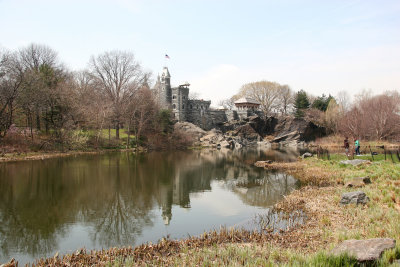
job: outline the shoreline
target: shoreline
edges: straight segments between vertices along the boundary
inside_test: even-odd
[[[278,234],[270,233],[260,233],[243,230],[225,229],[218,231],[210,231],[199,236],[180,240],[161,239],[157,244],[142,244],[134,248],[130,247],[111,248],[107,250],[94,251],[79,250],[73,254],[68,254],[46,259],[39,259],[31,266],[42,266],[50,264],[61,265],[65,263],[89,265],[98,264],[122,265],[127,264],[137,265],[150,264],[179,265],[196,261],[200,264],[207,262],[211,254],[214,262],[220,263],[220,260],[234,260],[246,252],[246,262],[250,262],[258,257],[262,263],[281,264],[307,263],[315,261],[317,257],[327,257],[329,251],[341,241],[354,238],[359,239],[377,237],[388,237],[396,239],[397,243],[396,249],[400,254],[400,227],[397,222],[400,221],[400,195],[394,195],[400,187],[400,165],[385,161],[380,161],[355,167],[351,166],[347,167],[339,164],[339,159],[329,160],[320,160],[313,157],[284,164],[276,162],[265,164],[264,168],[270,170],[281,170],[296,177],[304,185],[299,189],[293,191],[273,206],[275,210],[288,213],[298,210],[303,211],[307,218],[303,224]],[[366,192],[372,201],[364,206],[344,206],[339,203],[341,193],[355,190],[346,188],[344,184],[352,178],[366,174],[371,177],[372,183],[360,189]],[[381,196],[383,190],[387,191],[388,196]],[[394,260],[389,256],[385,256],[388,262]],[[227,252],[235,254],[225,258]]]
[[[136,148],[129,148],[127,149],[102,149],[91,151],[78,151],[56,152],[57,151],[51,152],[36,152],[18,153],[14,153],[6,154],[7,156],[0,157],[0,163],[10,162],[29,161],[42,160],[54,158],[60,158],[79,155],[91,155],[102,154],[110,152],[136,152]],[[139,148],[138,151],[140,153],[146,150]]]

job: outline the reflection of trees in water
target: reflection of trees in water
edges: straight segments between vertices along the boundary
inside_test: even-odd
[[[237,193],[243,202],[249,205],[265,207],[273,205],[276,201],[282,198],[282,196],[287,194],[291,191],[296,188],[298,184],[296,180],[292,176],[282,173],[266,172],[264,177],[256,180],[252,179],[245,181],[241,181],[233,185],[233,191]]]
[[[0,238],[2,253],[7,258],[11,249],[26,252],[32,255],[38,255],[48,252],[57,247],[57,234],[61,234],[65,233],[65,229],[63,225],[70,220],[69,212],[71,205],[67,204],[68,200],[73,194],[65,194],[62,184],[59,179],[52,179],[46,176],[42,179],[36,179],[38,175],[47,174],[43,171],[30,166],[24,169],[18,168],[19,164],[4,164],[0,166]],[[59,210],[59,206],[64,206],[64,211]],[[53,166],[56,169],[58,165]]]
[[[93,226],[93,230],[90,234],[92,241],[105,247],[117,245],[133,244],[136,238],[142,231],[144,226],[152,226],[154,219],[152,211],[156,206],[162,208],[162,216],[167,225],[172,218],[172,206],[190,207],[190,193],[211,190],[211,180],[216,179],[224,181],[239,181],[245,177],[247,182],[262,180],[266,173],[263,169],[255,168],[250,163],[268,156],[264,151],[258,151],[246,154],[245,150],[203,151],[167,153],[152,153],[134,156],[130,153],[123,153],[65,158],[42,161],[10,163],[0,165],[0,229],[2,254],[6,257],[10,251],[19,251],[35,256],[47,254],[58,248],[58,238],[68,233],[70,224],[83,221],[86,225]],[[245,203],[262,206],[270,202],[269,198],[284,192],[289,185],[279,184],[281,180],[265,179],[265,184],[249,189],[244,196],[239,194]]]
[[[138,168],[138,163],[139,159],[136,161],[126,153],[125,158],[108,159],[106,163],[108,167],[107,172],[99,173],[97,178],[101,181],[105,181],[110,180],[110,175],[115,176],[109,183],[103,182],[108,186],[95,186],[93,192],[94,194],[102,196],[101,202],[98,198],[93,200],[88,207],[88,212],[84,218],[85,221],[94,226],[94,232],[91,233],[92,240],[106,247],[124,244],[134,244],[135,237],[141,234],[143,226],[152,224],[152,218],[149,212],[152,208],[154,204],[152,198],[154,189],[157,185],[151,175],[146,176],[142,172],[142,168]]]

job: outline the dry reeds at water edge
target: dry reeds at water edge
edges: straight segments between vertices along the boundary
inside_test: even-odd
[[[227,228],[223,227],[217,230],[206,232],[197,237],[192,237],[182,240],[172,240],[168,238],[164,238],[155,244],[150,243],[144,244],[134,248],[130,247],[120,248],[112,248],[108,250],[94,251],[96,250],[86,251],[85,249],[79,250],[76,253],[59,256],[58,253],[52,258],[42,259],[37,260],[32,266],[72,266],[76,265],[81,266],[101,266],[119,260],[128,258],[134,261],[135,265],[145,264],[153,261],[164,262],[169,256],[178,255],[184,250],[193,249],[200,249],[206,247],[211,247],[216,245],[250,243],[256,244],[275,243],[282,247],[290,247],[294,244],[299,241],[299,237],[289,227],[276,233],[272,228],[267,228],[262,231],[251,231],[243,229]]]

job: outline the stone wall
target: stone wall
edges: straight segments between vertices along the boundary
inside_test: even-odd
[[[261,117],[264,116],[264,113],[261,111],[256,110],[256,111],[249,109],[241,109],[236,111],[238,119],[242,120],[247,118],[251,116],[257,115]]]
[[[224,123],[230,121],[247,119],[250,116],[258,115],[262,118],[264,113],[260,111],[249,111],[223,110],[209,109],[210,101],[196,100],[189,100],[188,103],[189,107],[186,111],[186,121],[194,124],[200,127],[205,130],[209,130],[215,128],[221,129]],[[203,106],[203,109],[201,109],[201,104],[203,104],[206,103],[207,107]]]
[[[208,116],[209,111],[209,107],[211,103],[211,101],[198,100],[188,100],[187,105],[188,103],[188,108],[186,111],[186,121],[190,122],[204,129],[208,129],[209,127],[210,122],[208,121],[209,115]]]
[[[228,122],[229,121],[238,120],[239,118],[237,112],[238,111],[232,110],[226,110],[224,111],[226,116]]]
[[[219,128],[224,123],[228,121],[227,115],[225,111],[223,110],[215,110],[211,109],[208,113],[209,129],[215,128]]]

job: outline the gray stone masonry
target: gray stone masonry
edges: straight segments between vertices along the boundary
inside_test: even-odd
[[[167,67],[164,67],[162,74],[158,78],[154,89],[161,108],[171,110],[175,120],[181,122],[190,122],[205,130],[209,130],[222,125],[223,123],[237,119],[245,119],[251,116],[256,115],[263,116],[262,111],[248,109],[234,110],[222,110],[210,109],[211,101],[200,100],[196,99],[189,99],[189,84],[180,85],[180,86],[172,88],[170,82],[170,75]]]

